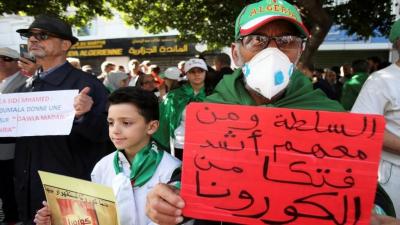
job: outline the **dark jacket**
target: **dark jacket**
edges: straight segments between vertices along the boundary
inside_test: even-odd
[[[18,72],[17,76],[4,88],[2,92],[3,94],[8,93],[12,93],[24,84],[27,79],[28,78],[20,73],[22,72]]]
[[[74,122],[70,135],[62,136],[43,136],[23,137],[17,138],[15,156],[15,165],[16,187],[17,199],[18,207],[21,219],[27,224],[31,223],[37,210],[42,208],[42,202],[45,198],[42,184],[38,175],[38,170],[41,170],[83,179],[90,180],[90,173],[95,164],[99,159],[112,150],[109,146],[106,117],[106,110],[107,92],[103,84],[91,75],[75,68],[68,63],[65,63],[54,71],[42,78],[35,76],[27,81],[27,84],[20,89],[19,92],[46,91],[78,89],[81,90],[85,87],[90,87],[89,95],[93,98],[94,103],[90,111],[83,116],[80,120]]]
[[[340,83],[339,82],[332,85],[327,81],[321,78],[317,82],[313,84],[314,89],[320,88],[327,96],[330,99],[339,101],[340,100],[342,87]]]
[[[214,89],[223,77],[225,75],[229,75],[233,73],[233,70],[229,67],[222,67],[220,71],[216,71],[211,83],[212,89]]]

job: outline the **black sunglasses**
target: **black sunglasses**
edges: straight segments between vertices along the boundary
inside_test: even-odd
[[[7,56],[0,56],[0,59],[5,62],[9,62],[16,61],[19,59],[15,59]]]
[[[22,39],[26,40],[33,36],[38,40],[40,41],[47,40],[51,37],[56,37],[58,36],[47,32],[39,32],[37,33],[29,31],[28,32],[22,33],[20,35]]]

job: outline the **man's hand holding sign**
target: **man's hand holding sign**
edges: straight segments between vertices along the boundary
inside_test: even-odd
[[[74,102],[75,116],[77,119],[81,118],[85,113],[89,112],[93,104],[93,100],[89,95],[90,91],[90,87],[84,87],[86,88],[82,89],[80,93],[74,98]]]
[[[191,104],[187,110],[187,120],[181,195],[185,202],[184,215],[196,218],[251,224],[369,224],[370,215],[376,189],[377,172],[384,127],[384,119],[380,116],[338,113],[319,111],[209,104]]]

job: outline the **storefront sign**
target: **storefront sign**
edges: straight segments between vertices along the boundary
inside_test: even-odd
[[[196,52],[193,44],[184,43],[178,40],[176,36],[164,36],[162,37],[133,38],[111,39],[96,40],[84,41],[80,41],[72,47],[68,54],[69,57],[96,57],[119,56],[140,56],[182,54],[195,54]]]

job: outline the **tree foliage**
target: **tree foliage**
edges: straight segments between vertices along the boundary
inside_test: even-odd
[[[91,20],[97,16],[101,16],[111,18],[113,15],[109,2],[105,0],[0,0],[0,15],[4,13],[8,14],[12,14],[29,15],[31,16],[43,14],[49,14],[58,15],[68,20],[72,24],[78,26],[83,26],[87,24]],[[67,15],[66,12],[68,7],[74,11],[72,15]]]
[[[38,0],[2,0],[0,4],[0,13],[21,13],[29,15],[33,15],[50,13],[64,16],[74,24],[80,26],[87,24],[94,16],[112,17],[112,9],[118,10],[127,24],[143,28],[152,33],[160,33],[172,28],[179,31],[182,39],[195,42],[206,42],[209,47],[214,48],[230,45],[233,40],[234,22],[244,5],[258,1],[258,0],[138,0]],[[334,5],[335,0],[288,0],[299,8],[307,26],[313,34],[308,42],[304,61],[307,62],[322,42],[332,23],[338,24],[350,34],[355,34],[364,39],[380,34],[387,35],[394,18],[391,11],[392,0],[356,0],[338,1],[345,3]],[[75,11],[72,15],[64,15],[68,6],[72,6]]]
[[[234,27],[234,20],[245,4],[245,1],[241,1],[235,0],[231,1],[209,0],[193,0],[177,1],[148,0],[144,1],[137,1],[131,2],[124,6],[115,6],[120,11],[124,11],[123,17],[128,24],[132,24],[136,26],[144,26],[149,32],[156,33],[163,32],[170,28],[178,30],[184,39],[199,42],[205,41],[211,46],[220,46],[229,45],[232,40]]]
[[[395,18],[392,11],[392,4],[393,4],[391,0],[351,0],[346,3],[339,5],[335,7],[328,7],[329,12],[333,19],[334,19],[335,23],[339,25],[350,34],[355,34],[362,38],[366,39],[371,36],[384,35],[388,35],[390,30],[390,26]]]
[[[127,23],[136,26],[143,26],[150,32],[156,33],[165,31],[169,28],[178,29],[183,36],[192,40],[201,41],[206,41],[211,44],[221,45],[227,45],[233,40],[234,22],[244,5],[259,1],[257,0],[189,0],[183,1],[173,0],[169,1],[159,0],[139,0],[127,2],[123,0],[115,0],[112,5],[121,12],[123,12],[123,17]],[[303,1],[299,0],[288,0],[292,3],[301,8],[306,4],[313,2],[319,3],[321,8],[313,10],[317,10],[303,14],[309,15],[304,19],[310,28],[315,22],[308,19],[310,14],[321,14],[324,9],[331,17],[334,23],[339,25],[349,33],[358,35],[362,38],[366,38],[380,34],[386,35],[394,18],[391,11],[391,0],[351,0],[339,5],[333,6],[333,0],[308,0]]]

